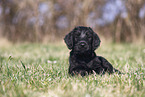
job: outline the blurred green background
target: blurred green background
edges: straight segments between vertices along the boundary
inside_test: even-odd
[[[96,33],[99,33],[100,37],[105,39],[110,40],[113,42],[118,42],[116,43],[125,42],[129,43],[136,42],[144,42],[145,40],[145,0],[0,0],[0,38],[5,38],[13,42],[41,42],[58,41],[62,40],[66,33],[67,33],[75,27],[80,25],[83,26],[88,26],[93,28]]]

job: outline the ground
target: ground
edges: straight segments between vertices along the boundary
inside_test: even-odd
[[[113,74],[111,75],[106,74],[102,76],[94,74],[85,77],[77,76],[71,77],[68,73],[68,63],[69,51],[65,45],[62,41],[61,43],[40,44],[40,43],[36,44],[32,43],[18,44],[12,44],[8,46],[0,46],[0,97],[97,97],[101,96],[106,97],[124,97],[128,96],[137,97],[145,97],[145,45],[141,44],[121,44],[105,43],[100,46],[96,51],[97,55],[100,55],[106,58],[109,62],[113,64],[114,67],[125,73],[124,75]]]

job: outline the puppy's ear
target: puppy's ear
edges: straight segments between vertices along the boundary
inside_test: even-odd
[[[72,31],[66,35],[64,39],[65,42],[69,50],[70,48],[70,51],[73,47],[73,31]]]
[[[93,36],[92,49],[95,50],[100,46],[100,42],[101,42],[99,37],[89,26],[89,29],[93,32]]]

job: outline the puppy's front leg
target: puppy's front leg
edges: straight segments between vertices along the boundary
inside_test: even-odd
[[[73,75],[71,76],[75,75],[79,75],[84,76],[88,74],[87,70],[86,69],[86,68],[81,65],[77,64],[78,65],[74,64],[70,64],[69,69],[69,74]]]
[[[85,63],[79,63],[75,60],[71,58],[70,58],[69,62],[70,62],[69,70],[69,74],[74,75],[79,75],[79,73],[82,77],[83,76],[87,75],[89,71],[88,68]]]

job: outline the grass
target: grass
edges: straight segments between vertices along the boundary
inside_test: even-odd
[[[0,46],[0,97],[98,97],[102,96],[113,97],[115,96],[120,97],[126,97],[130,96],[135,97],[145,97],[145,45],[121,44],[102,44],[102,46],[96,50],[96,53],[104,57],[114,65],[112,66],[127,74],[123,75],[114,74],[110,75],[106,74],[102,76],[93,74],[88,76],[83,77],[79,76],[71,77],[68,73],[68,63],[69,51],[63,43],[58,43],[54,44],[23,44],[7,46]]]

